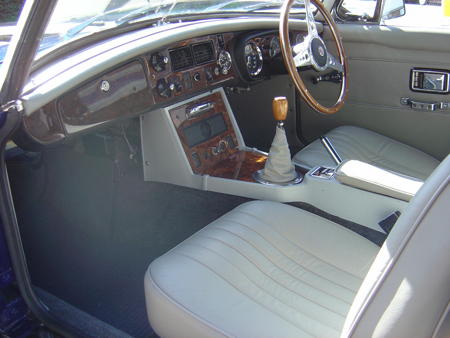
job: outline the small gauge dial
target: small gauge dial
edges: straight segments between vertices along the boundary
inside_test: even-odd
[[[244,50],[244,58],[246,66],[248,73],[252,76],[257,76],[261,72],[263,65],[263,58],[261,50],[254,42],[250,41],[245,45]]]
[[[218,56],[217,63],[219,65],[221,73],[225,75],[228,73],[232,66],[232,61],[231,56],[229,52],[224,50],[221,50]]]
[[[269,49],[269,56],[272,58],[280,54],[281,51],[280,46],[279,38],[277,35],[270,40]]]

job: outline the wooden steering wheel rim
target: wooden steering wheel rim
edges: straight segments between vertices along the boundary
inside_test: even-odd
[[[290,76],[301,95],[308,105],[315,110],[321,113],[328,114],[334,114],[342,108],[346,99],[348,90],[348,65],[341,38],[339,36],[337,27],[331,15],[321,2],[316,0],[311,0],[325,19],[326,22],[329,26],[337,48],[339,61],[343,66],[342,80],[340,94],[335,104],[330,107],[326,107],[317,102],[305,85],[299,74],[295,65],[289,37],[289,12],[295,0],[285,0],[281,9],[279,29],[280,37],[280,45],[285,65]]]

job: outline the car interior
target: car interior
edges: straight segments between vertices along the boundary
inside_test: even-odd
[[[291,1],[286,1],[279,17],[261,16],[210,18],[144,27],[90,43],[59,57],[51,57],[34,68],[20,98],[23,106],[22,121],[5,156],[16,218],[34,294],[56,318],[82,330],[86,336],[123,337],[446,337],[449,333],[450,271],[449,267],[450,135],[450,32],[443,30],[404,29],[357,22],[342,22],[316,2],[317,15],[307,10],[305,19],[288,17]]]

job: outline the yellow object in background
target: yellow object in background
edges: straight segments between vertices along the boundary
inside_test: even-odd
[[[450,17],[450,0],[442,0],[443,15],[447,17]]]

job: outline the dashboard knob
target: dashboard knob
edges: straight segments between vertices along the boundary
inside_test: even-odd
[[[175,78],[169,79],[169,87],[171,91],[175,91],[178,93],[182,92],[183,86],[181,82],[180,78],[176,77]]]
[[[227,146],[227,142],[224,140],[220,140],[217,146],[217,151],[220,153],[224,152],[226,150]]]
[[[199,72],[196,72],[193,76],[194,81],[199,82],[201,80],[201,76]]]
[[[156,72],[160,72],[165,70],[169,60],[167,56],[164,55],[159,52],[152,54],[150,58],[150,62],[153,68]]]
[[[172,93],[172,90],[171,90],[169,85],[165,79],[159,79],[157,83],[156,87],[158,94],[162,97],[168,98],[171,97]]]

